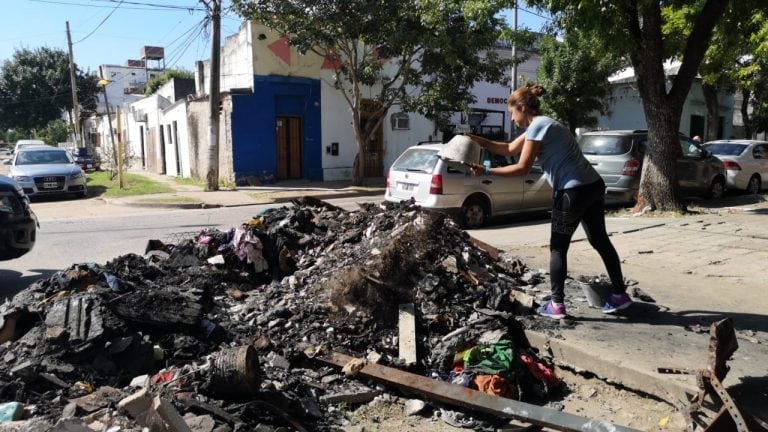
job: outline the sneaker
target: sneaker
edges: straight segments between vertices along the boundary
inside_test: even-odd
[[[630,298],[626,293],[623,293],[619,295],[610,295],[607,299],[602,309],[602,313],[610,314],[628,308],[633,302]]]
[[[552,301],[549,301],[537,309],[537,313],[542,316],[549,317],[555,319],[560,319],[565,318],[566,314],[566,310],[564,304],[555,305]]]

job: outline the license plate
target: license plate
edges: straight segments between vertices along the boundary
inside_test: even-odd
[[[410,192],[415,190],[417,185],[416,184],[408,183],[399,183],[398,185],[400,190],[402,191],[406,191]]]
[[[43,184],[43,188],[48,189],[54,189],[58,187],[58,183],[56,182],[44,182]]]
[[[91,168],[94,166],[91,164],[87,164],[86,168],[87,166],[87,168]]]

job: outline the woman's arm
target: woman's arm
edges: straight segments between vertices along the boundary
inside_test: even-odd
[[[522,134],[517,137],[511,142],[494,141],[477,135],[470,134],[468,137],[477,143],[482,147],[495,154],[507,156],[512,156],[520,153],[522,149],[525,138],[524,134]]]
[[[522,149],[520,159],[517,164],[512,164],[502,167],[489,168],[489,174],[501,176],[520,176],[527,175],[531,169],[540,150],[541,141],[526,140],[521,144]],[[477,176],[485,174],[485,167],[479,166],[472,166],[472,173]],[[511,142],[510,147],[513,146]]]

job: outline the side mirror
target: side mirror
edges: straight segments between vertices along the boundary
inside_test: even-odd
[[[3,161],[4,166],[5,165],[9,165],[11,164],[11,160],[9,159],[7,159]]]

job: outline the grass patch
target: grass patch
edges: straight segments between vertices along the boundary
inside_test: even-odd
[[[123,173],[123,181],[124,187],[120,190],[117,176],[113,177],[109,171],[96,171],[87,174],[87,184],[90,196],[117,197],[174,192],[174,189],[159,183],[155,182],[144,176],[127,173]]]
[[[178,204],[202,204],[203,202],[197,198],[180,196],[169,196],[171,197],[143,198],[136,201],[142,203],[155,203]]]
[[[205,183],[201,180],[196,178],[174,177],[173,178],[174,182],[180,185],[186,185],[197,186],[203,188],[205,187]]]

